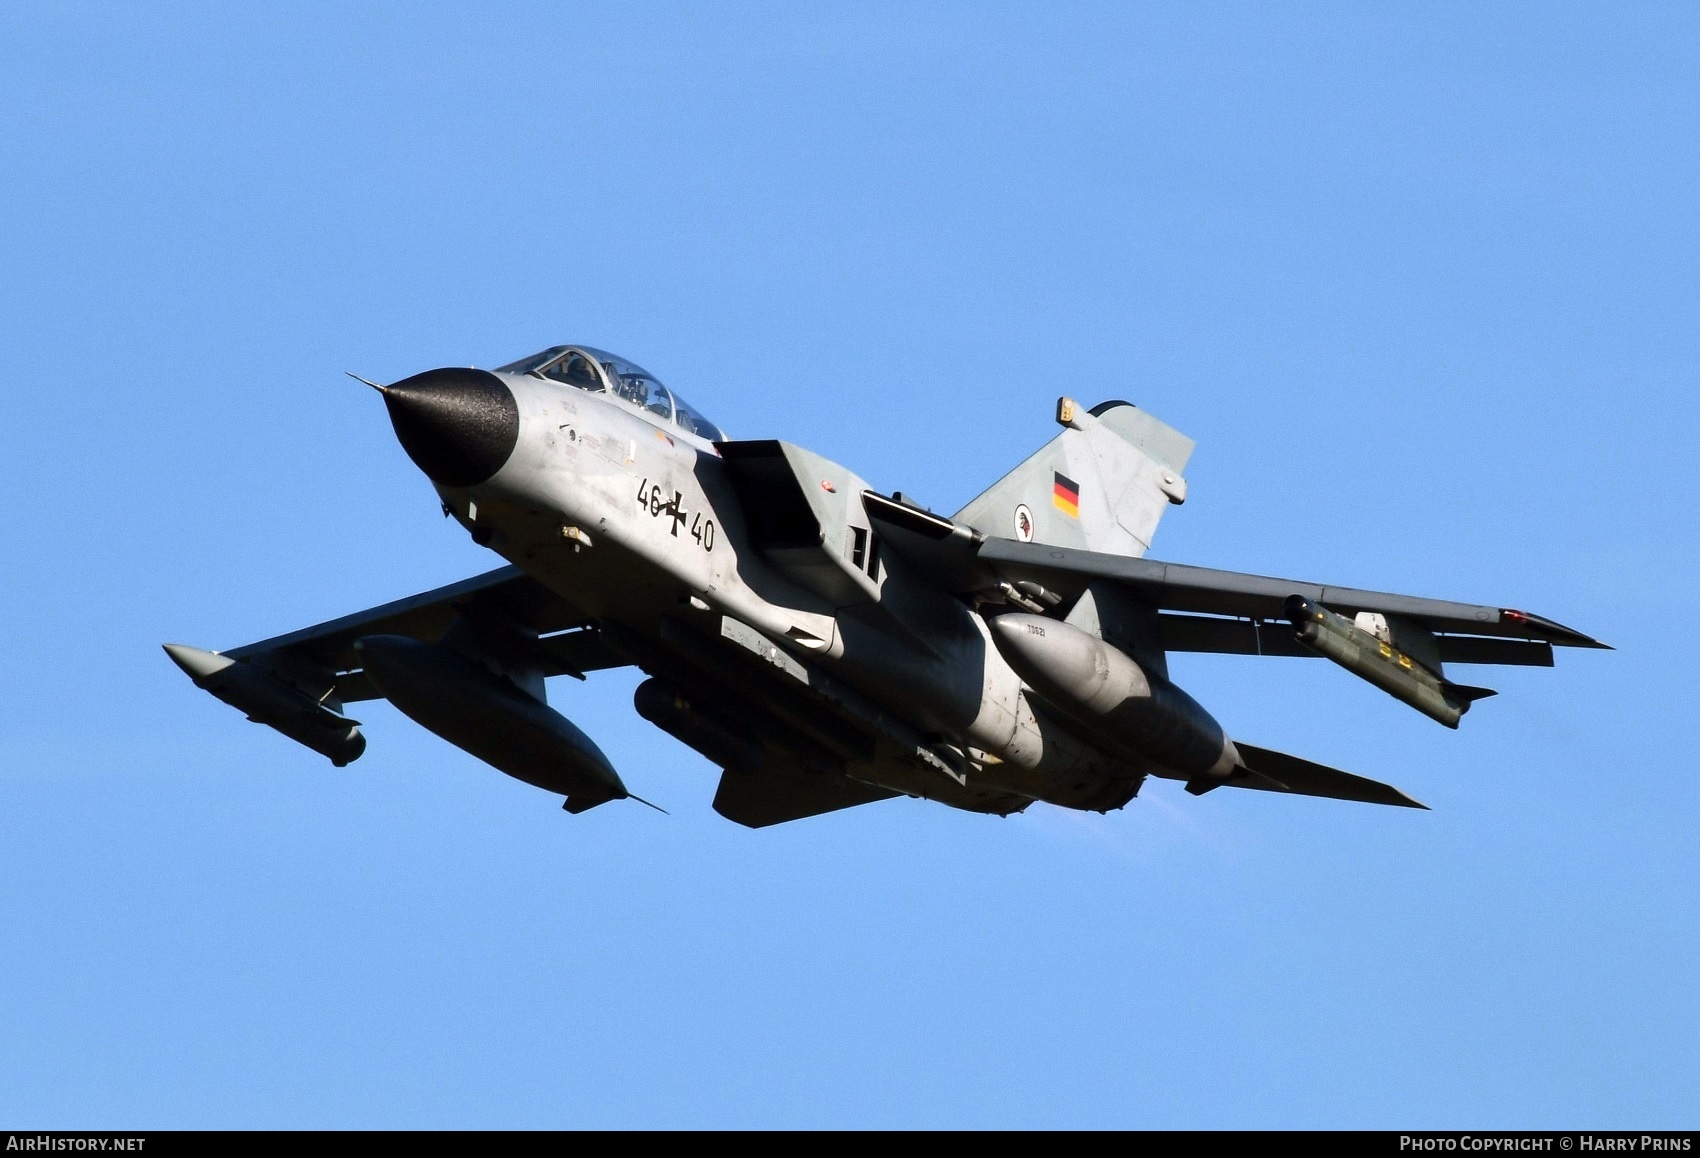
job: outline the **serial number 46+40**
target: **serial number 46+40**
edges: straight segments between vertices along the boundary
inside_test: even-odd
[[[669,498],[658,484],[653,484],[645,477],[640,485],[637,495],[639,510],[646,510],[654,518],[668,517],[672,520],[671,533],[674,537],[680,537],[681,528],[688,524],[688,535],[705,551],[713,551],[715,539],[715,523],[703,517],[701,511],[689,515],[681,506],[683,495],[675,490]]]

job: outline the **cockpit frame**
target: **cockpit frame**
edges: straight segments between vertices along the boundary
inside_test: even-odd
[[[617,399],[643,414],[649,421],[660,421],[684,433],[710,443],[726,440],[725,432],[678,396],[645,369],[607,352],[583,345],[559,345],[497,368],[498,373],[521,374]]]

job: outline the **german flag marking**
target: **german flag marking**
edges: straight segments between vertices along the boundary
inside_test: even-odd
[[[1079,485],[1060,473],[1054,472],[1053,505],[1074,519],[1079,517]]]

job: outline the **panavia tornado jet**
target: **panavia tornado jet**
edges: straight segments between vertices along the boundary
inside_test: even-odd
[[[434,486],[446,515],[510,564],[464,581],[222,653],[171,644],[165,650],[201,689],[340,765],[358,759],[367,743],[348,705],[382,696],[426,729],[509,775],[561,797],[571,814],[634,795],[594,741],[548,703],[547,679],[633,665],[649,677],[636,690],[635,711],[722,769],[713,807],[730,820],[756,828],[904,795],[1001,816],[1038,802],[1102,812],[1126,805],[1150,776],[1179,780],[1193,795],[1230,787],[1422,808],[1399,788],[1237,740],[1168,676],[1168,652],[1324,657],[1450,728],[1489,690],[1452,681],[1448,665],[1552,665],[1554,647],[1604,648],[1603,643],[1529,612],[1206,569],[1143,557],[1164,510],[1185,500],[1191,440],[1130,403],[1058,401],[1056,437],[950,518],[898,494],[882,494],[847,468],[785,441],[733,439],[641,367],[593,347],[560,345],[494,370],[446,367],[376,387],[403,449]]]

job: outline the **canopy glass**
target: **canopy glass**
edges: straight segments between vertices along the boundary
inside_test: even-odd
[[[725,432],[641,367],[615,355],[587,346],[555,346],[498,368],[498,372],[532,375],[593,392],[609,392],[688,432],[711,441],[726,441]]]

